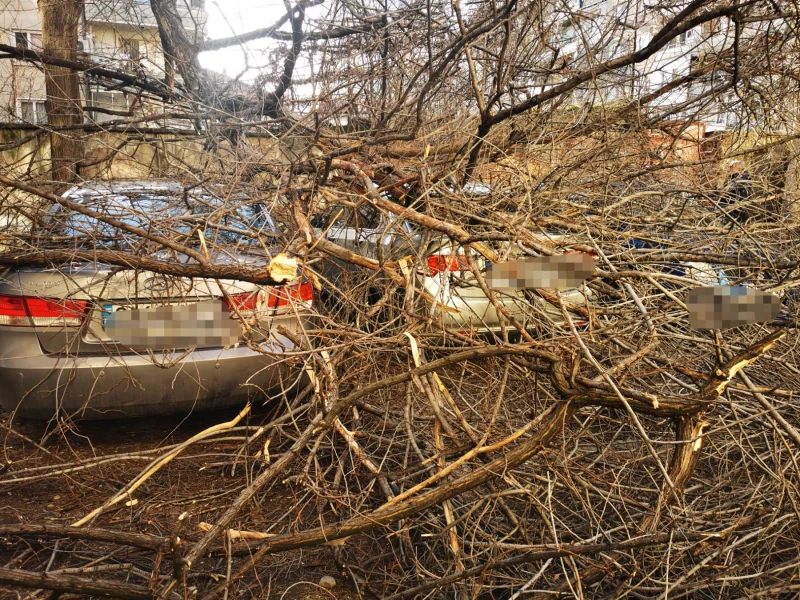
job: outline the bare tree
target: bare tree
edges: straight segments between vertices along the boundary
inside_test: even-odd
[[[300,584],[299,560],[329,566],[358,592],[383,597],[773,597],[797,592],[799,437],[796,337],[800,230],[788,173],[796,169],[798,9],[789,2],[723,2],[612,3],[607,7],[541,2],[294,2],[272,26],[201,44],[186,31],[174,2],[151,1],[167,63],[162,81],[79,61],[74,57],[2,47],[5,57],[82,72],[98,84],[135,93],[154,110],[117,114],[108,123],[49,123],[55,135],[75,129],[94,144],[80,171],[86,177],[110,178],[130,164],[183,181],[187,191],[205,186],[227,201],[226,208],[188,231],[169,214],[147,215],[146,227],[92,212],[45,189],[36,179],[37,143],[49,130],[26,126],[5,147],[3,213],[9,223],[38,223],[53,204],[96,220],[130,243],[124,249],[101,244],[96,232],[54,240],[37,228],[9,227],[0,236],[0,266],[55,265],[84,260],[165,274],[278,284],[268,261],[220,265],[208,257],[230,250],[222,243],[197,247],[197,231],[218,228],[240,197],[258,198],[283,227],[271,242],[316,284],[315,328],[281,331],[298,349],[289,356],[262,349],[270,359],[304,362],[312,382],[297,394],[264,399],[276,412],[251,409],[174,446],[74,452],[55,445],[59,435],[73,444],[75,425],[64,419],[37,441],[12,422],[4,426],[9,463],[0,486],[14,494],[69,482],[70,508],[57,523],[0,524],[15,563],[0,570],[0,585],[135,598],[258,596]],[[708,330],[690,326],[688,292],[710,284],[767,291],[781,302],[780,317],[767,322]],[[590,254],[597,260],[579,299],[546,287],[512,291],[492,283],[490,266],[514,260],[561,256],[564,252]],[[257,77],[217,76],[200,68],[197,53],[266,38],[274,41]],[[462,299],[482,298],[481,309],[462,319]],[[261,245],[263,231],[243,233]],[[170,63],[182,80],[173,86]]]

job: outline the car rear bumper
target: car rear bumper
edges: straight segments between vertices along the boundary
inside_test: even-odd
[[[242,347],[225,350],[220,348],[197,350],[181,358],[180,352],[171,355],[155,354],[157,365],[149,356],[132,354],[71,357],[43,354],[33,335],[4,328],[2,334],[4,346],[0,352],[0,406],[17,417],[40,420],[52,418],[56,413],[74,415],[79,418],[103,419],[176,413],[204,409],[241,405],[249,398],[265,399],[266,395],[280,390],[301,387],[307,380],[303,371],[279,355],[294,346],[288,339],[274,340],[275,344],[263,345],[264,354]]]
[[[425,290],[434,300],[427,299],[427,312],[440,328],[465,332],[488,333],[501,331],[501,319],[496,308],[479,287],[475,286],[453,287],[429,284],[425,286]],[[564,326],[565,322],[559,307],[551,304],[538,297],[531,301],[519,292],[506,293],[498,292],[496,296],[497,302],[523,326],[527,329],[544,322],[557,326]],[[586,304],[585,294],[578,290],[570,290],[559,293],[565,302],[581,306]]]

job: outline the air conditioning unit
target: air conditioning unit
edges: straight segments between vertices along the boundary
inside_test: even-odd
[[[85,61],[90,59],[89,54],[86,50],[86,45],[84,41],[78,39],[77,46],[77,59],[80,61]]]

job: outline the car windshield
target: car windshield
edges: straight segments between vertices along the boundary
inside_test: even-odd
[[[208,246],[246,246],[256,244],[261,236],[274,237],[279,233],[263,203],[245,198],[225,201],[208,194],[185,195],[158,191],[142,191],[111,194],[88,194],[70,198],[88,209],[105,217],[190,246],[198,245],[201,234]],[[59,208],[51,216],[41,233],[51,243],[69,243],[77,246],[130,247],[142,241],[136,236],[115,225],[81,213]]]

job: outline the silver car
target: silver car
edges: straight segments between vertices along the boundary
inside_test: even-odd
[[[277,329],[302,335],[313,301],[311,283],[301,280],[273,289],[244,282],[170,276],[95,262],[77,261],[50,267],[31,267],[0,270],[0,405],[11,414],[29,419],[48,419],[60,413],[83,418],[107,418],[171,413],[243,404],[247,398],[262,398],[303,385],[305,375],[297,361],[289,360],[296,343]],[[263,204],[243,198],[224,201],[201,189],[186,191],[178,182],[124,182],[87,184],[69,190],[63,196],[94,211],[164,235],[205,252],[219,264],[267,263],[268,244],[279,233]],[[147,252],[147,242],[95,218],[57,207],[48,213],[42,225],[31,234],[37,247],[56,250],[93,249]],[[187,256],[154,246],[150,257],[189,263]]]
[[[429,328],[432,332],[454,331],[465,335],[501,332],[501,319],[496,308],[478,283],[468,264],[467,255],[472,255],[479,270],[485,272],[491,263],[473,249],[455,245],[445,238],[438,239],[424,236],[408,221],[383,214],[370,204],[364,203],[357,206],[338,204],[328,206],[311,220],[317,234],[352,251],[381,261],[404,259],[414,270],[419,309],[427,317]],[[589,292],[584,285],[570,289],[538,293],[526,290],[495,289],[497,302],[526,329],[561,327],[565,324],[556,293],[569,305],[585,306]],[[359,295],[364,304],[379,304],[385,283],[377,277],[359,277],[359,269],[348,263],[330,259],[322,273],[340,289]],[[524,253],[522,247],[505,244],[498,251],[504,261],[519,259]],[[539,234],[543,242],[562,243],[561,236]],[[576,324],[586,324],[580,318],[575,317]]]

